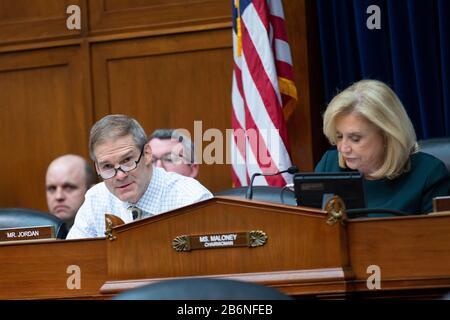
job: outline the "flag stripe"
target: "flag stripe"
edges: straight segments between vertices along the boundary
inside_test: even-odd
[[[284,14],[283,7],[281,1],[282,0],[267,0],[267,2],[270,14],[274,16],[278,17],[284,20]]]
[[[244,108],[243,91],[241,77],[241,72],[237,65],[235,65],[233,76],[232,89],[232,105],[236,107],[233,108],[234,113],[233,114],[235,118],[236,123],[235,123],[238,128],[244,128],[245,122],[245,113]],[[237,76],[240,80],[236,80]],[[233,128],[235,127],[233,123]]]
[[[293,75],[293,73],[292,66],[283,61],[276,61],[276,65],[279,77],[282,77],[288,79],[292,79]]]
[[[275,49],[277,62],[280,61],[284,62],[292,66],[292,58],[291,58],[289,45],[287,42],[277,39],[275,39]]]
[[[288,41],[287,32],[285,28],[284,27],[284,20],[278,17],[274,16],[270,16],[270,22],[273,28],[274,36],[274,38],[287,42]]]

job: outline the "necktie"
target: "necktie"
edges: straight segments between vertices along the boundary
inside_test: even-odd
[[[135,206],[131,206],[127,209],[132,213],[133,220],[136,220],[141,219],[142,215],[142,210],[139,208]]]

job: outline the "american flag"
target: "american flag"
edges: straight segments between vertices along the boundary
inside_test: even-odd
[[[253,173],[273,173],[286,169],[291,166],[290,153],[285,119],[288,115],[292,100],[298,98],[293,78],[292,60],[284,22],[284,14],[281,0],[233,0],[233,45],[234,67],[232,83],[232,115],[233,137],[231,137],[231,154],[233,183],[235,187],[248,185]],[[285,174],[276,176],[262,177],[255,178],[255,185],[263,185],[282,186],[292,182],[291,174]]]

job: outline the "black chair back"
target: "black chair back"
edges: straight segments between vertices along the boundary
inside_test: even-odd
[[[444,162],[450,173],[450,137],[441,137],[437,138],[426,139],[418,141],[420,151],[430,154]]]
[[[65,239],[68,233],[66,225],[63,221],[52,215],[48,213],[43,212],[31,209],[23,208],[0,208],[0,229],[13,228],[29,227],[42,226],[53,226],[55,231],[55,237],[59,239]]]
[[[253,283],[226,279],[208,278],[190,278],[188,279],[183,279],[167,280],[147,285],[121,293],[113,298],[115,300],[292,300],[292,298],[273,288]]]
[[[253,186],[253,199],[258,200],[276,203],[279,203],[297,206],[295,195],[295,193],[289,189],[280,187],[268,186]],[[218,192],[213,195],[217,196],[232,196],[236,197],[245,198],[247,190],[247,187],[240,187],[236,188],[233,188]]]

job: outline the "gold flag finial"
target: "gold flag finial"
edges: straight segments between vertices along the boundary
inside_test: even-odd
[[[242,39],[241,24],[240,7],[239,0],[235,0],[235,5],[237,12],[236,24],[237,32],[237,56],[241,56],[242,52]]]

